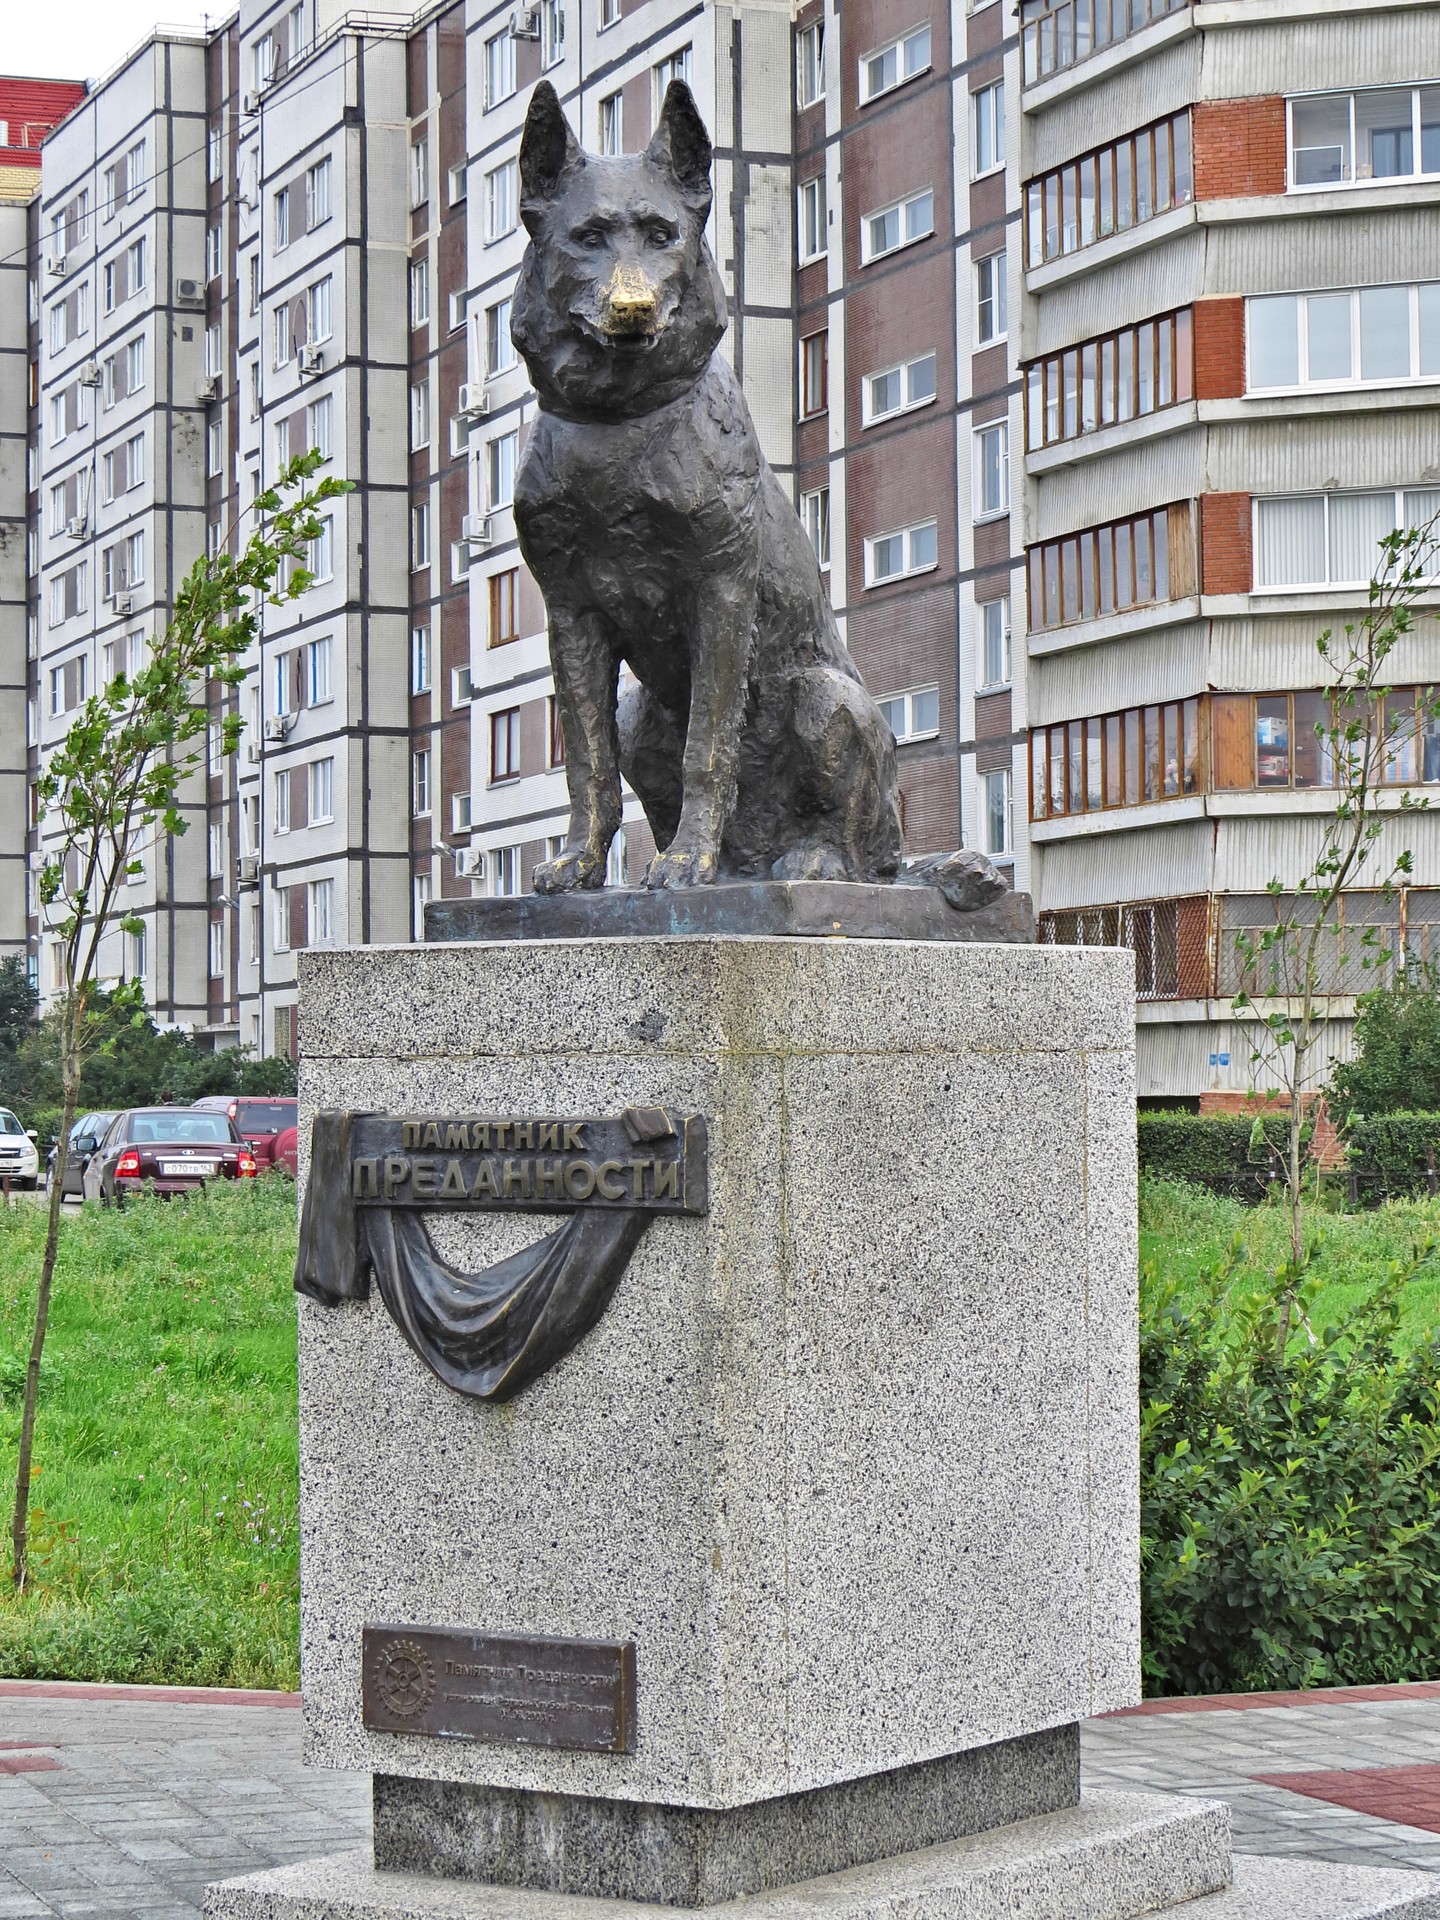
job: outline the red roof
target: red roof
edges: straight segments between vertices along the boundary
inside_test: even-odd
[[[6,139],[0,145],[0,165],[36,167],[39,161],[38,151],[45,137],[86,95],[85,84],[78,82],[0,76],[0,123],[5,123]]]

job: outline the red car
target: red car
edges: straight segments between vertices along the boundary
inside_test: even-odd
[[[250,1147],[262,1172],[275,1168],[294,1174],[294,1148],[291,1142],[287,1167],[284,1136],[298,1125],[298,1102],[294,1097],[234,1096],[206,1096],[193,1104],[198,1109],[224,1112]]]
[[[146,1192],[169,1196],[193,1192],[212,1178],[255,1178],[257,1160],[226,1114],[185,1108],[137,1108],[118,1112],[102,1139],[92,1144],[86,1137],[73,1143],[72,1152],[89,1155],[84,1174],[84,1198],[123,1206],[125,1198]]]

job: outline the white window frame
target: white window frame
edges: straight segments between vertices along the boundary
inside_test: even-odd
[[[1009,858],[1014,850],[1013,811],[1013,775],[1011,769],[998,769],[976,775],[980,795],[979,812],[980,836],[984,844],[983,850],[991,857]],[[991,830],[992,818],[992,797],[995,791],[995,783],[999,783],[1001,797],[1000,814],[1002,824],[1001,845],[994,845]]]
[[[861,265],[868,265],[892,256],[933,236],[935,229],[935,193],[933,187],[926,187],[912,192],[899,199],[868,211],[861,218]],[[892,214],[899,214],[899,237],[894,244],[877,248],[872,243],[872,223],[886,218]],[[908,232],[910,209],[929,201],[928,225],[912,234]]]
[[[312,825],[329,823],[334,821],[334,780],[335,764],[333,755],[325,755],[309,763],[308,792],[308,823]]]
[[[976,603],[976,689],[988,691],[1011,686],[1013,673],[1011,596],[1007,594],[994,600]],[[998,610],[994,616],[999,625],[1000,677],[994,677],[989,673],[988,650],[989,636],[987,631],[992,609]]]
[[[975,339],[977,348],[984,348],[1004,342],[1008,336],[1008,265],[1007,248],[1003,248],[975,260]],[[989,282],[989,304],[993,319],[998,319],[998,329],[987,333],[984,329],[986,298],[984,287],[987,277]]]
[[[864,585],[866,589],[891,585],[896,582],[936,570],[939,564],[937,519],[930,519],[889,530],[866,538],[864,545]],[[899,570],[877,576],[875,569],[875,551],[881,543],[899,538],[903,543],[904,563]],[[928,531],[935,535],[936,558],[916,563],[914,557],[915,535]]]
[[[1003,517],[1010,509],[1009,432],[1008,418],[975,425],[972,430],[974,454],[973,477],[973,520],[978,523]],[[987,462],[986,448],[989,443],[995,443],[999,450],[996,468],[998,483],[998,500],[993,504],[987,504],[984,497],[984,475]]]
[[[1253,566],[1252,593],[1256,595],[1294,595],[1319,591],[1362,590],[1369,586],[1370,580],[1330,578],[1332,553],[1331,516],[1336,500],[1394,493],[1394,527],[1406,527],[1404,500],[1407,493],[1440,494],[1434,483],[1423,482],[1410,488],[1347,488],[1335,492],[1308,490],[1285,494],[1259,495],[1252,498],[1252,540]],[[1317,499],[1323,503],[1326,579],[1269,584],[1261,581],[1260,572],[1263,553],[1262,536],[1262,512],[1272,502]],[[1437,570],[1428,577],[1431,583],[1440,583],[1440,538],[1432,547]],[[1377,539],[1376,568],[1378,572],[1379,544]]]
[[[796,80],[796,102],[799,109],[804,110],[819,103],[826,94],[825,69],[825,24],[823,19],[797,31],[795,42]]]
[[[933,63],[933,39],[931,26],[927,21],[912,28],[862,55],[859,61],[859,103],[863,106],[892,92],[929,71]],[[892,52],[896,54],[895,77],[878,85],[871,85],[871,66]],[[924,58],[907,71],[910,49],[923,39],[925,43]]]
[[[488,507],[492,510],[507,509],[513,505],[515,475],[518,464],[518,431],[514,430],[490,438],[486,445],[486,487]]]
[[[688,42],[662,58],[652,66],[652,120],[658,121],[664,98],[671,80],[679,79],[689,86],[691,80],[693,44]]]
[[[1305,392],[1330,392],[1404,385],[1422,386],[1440,382],[1440,318],[1437,318],[1437,352],[1435,372],[1422,372],[1421,292],[1432,292],[1440,316],[1440,280],[1418,282],[1378,283],[1352,288],[1308,288],[1294,292],[1248,296],[1246,302],[1246,394],[1277,395]],[[1389,374],[1367,379],[1363,374],[1362,307],[1364,294],[1403,289],[1408,294],[1410,370],[1406,375]],[[1258,304],[1281,299],[1294,303],[1299,380],[1294,385],[1258,386],[1253,377],[1254,329],[1251,312]],[[1311,379],[1309,371],[1309,323],[1305,307],[1311,298],[1348,296],[1350,303],[1351,375]]]
[[[485,173],[485,245],[495,244],[513,234],[518,224],[518,162],[512,158]]]
[[[938,352],[932,348],[928,353],[874,371],[864,376],[861,385],[862,413],[862,428],[868,428],[935,404],[938,386]],[[899,375],[902,397],[899,405],[879,410],[874,405],[874,383]],[[931,392],[920,398],[910,398],[911,375],[927,362],[934,363],[935,377]]]
[[[831,564],[830,490],[828,484],[802,493],[799,499],[800,518],[820,570],[827,571]]]
[[[307,233],[329,221],[333,214],[333,169],[331,157],[326,156],[307,168],[305,176],[305,198]]]
[[[597,31],[603,31],[618,24],[622,17],[622,0],[600,0],[600,14]]]
[[[425,818],[431,816],[433,799],[431,787],[431,749],[425,748],[411,752],[411,814],[413,818]]]
[[[972,104],[971,167],[972,179],[978,180],[1004,170],[1006,161],[1005,89],[1003,79],[976,90],[971,96]],[[981,156],[987,140],[990,153],[988,161]]]
[[[429,196],[429,148],[428,135],[423,133],[411,141],[409,164],[409,183],[410,205],[412,211],[427,203]]]
[[[800,183],[797,193],[797,255],[799,264],[803,266],[825,258],[828,252],[828,184],[826,174],[822,172]],[[812,234],[818,242],[818,250],[808,250]]]
[[[431,436],[430,384],[428,377],[410,386],[409,427],[409,444],[412,452],[429,447]]]
[[[516,73],[515,40],[507,27],[485,39],[484,46],[484,110],[489,111],[514,95],[517,86]]]
[[[604,156],[618,156],[624,153],[623,89],[618,89],[599,100],[597,112],[597,151]]]
[[[428,324],[430,316],[430,278],[428,257],[410,262],[409,271],[409,303],[410,325],[412,330]]]
[[[331,944],[335,939],[334,925],[335,881],[329,876],[309,881],[307,904],[307,944],[311,946]]]
[[[1286,192],[1292,194],[1348,191],[1373,187],[1391,187],[1440,177],[1440,168],[1425,171],[1420,166],[1423,155],[1420,94],[1440,85],[1440,79],[1418,84],[1384,85],[1350,89],[1322,89],[1286,96]],[[1380,175],[1359,175],[1356,135],[1356,100],[1361,94],[1410,91],[1412,158],[1415,164],[1410,174]],[[1338,181],[1299,183],[1295,178],[1294,112],[1297,105],[1326,98],[1345,98],[1348,103],[1348,129],[1349,175]]]
[[[410,633],[410,691],[412,695],[426,694],[432,690],[432,628],[428,625],[412,626]]]
[[[890,726],[897,745],[938,738],[940,733],[940,689],[936,682],[876,697],[876,702]],[[916,702],[921,699],[934,700],[934,724],[916,719]],[[900,724],[898,728],[889,710],[898,704],[900,708]]]

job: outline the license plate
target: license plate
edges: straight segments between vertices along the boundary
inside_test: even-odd
[[[192,1160],[176,1162],[163,1161],[159,1164],[162,1177],[213,1176],[217,1170],[217,1162]]]

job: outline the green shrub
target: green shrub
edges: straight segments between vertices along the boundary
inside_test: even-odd
[[[1298,1282],[1301,1320],[1283,1361],[1276,1356],[1276,1326],[1287,1273],[1237,1298],[1236,1270],[1244,1256],[1237,1242],[1229,1259],[1182,1283],[1146,1266],[1142,1287],[1142,1606],[1145,1685],[1149,1693],[1190,1694],[1428,1679],[1440,1667],[1440,1347],[1433,1314],[1419,1343],[1399,1336],[1405,1284],[1431,1256],[1426,1245],[1391,1269],[1346,1321],[1328,1328],[1313,1324],[1318,1282],[1303,1273]]]
[[[1393,984],[1359,997],[1354,1035],[1355,1058],[1335,1066],[1328,1094],[1337,1115],[1349,1118],[1361,1113],[1371,1116],[1440,1108],[1440,982],[1433,967],[1411,963],[1401,971]]]
[[[1345,1132],[1349,1165],[1359,1178],[1362,1189],[1367,1195],[1406,1194],[1429,1191],[1440,1156],[1440,1113],[1394,1111],[1368,1117],[1352,1116]]]
[[[1255,1140],[1256,1121],[1254,1116],[1202,1116],[1164,1111],[1140,1113],[1137,1120],[1139,1166],[1142,1174],[1200,1185],[1219,1195],[1256,1202],[1262,1199],[1277,1173],[1275,1161]],[[1268,1114],[1260,1120],[1260,1132],[1270,1147],[1283,1152],[1289,1123],[1284,1115]]]

